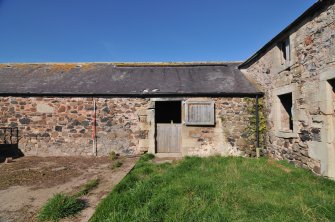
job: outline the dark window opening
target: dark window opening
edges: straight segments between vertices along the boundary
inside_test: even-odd
[[[288,93],[288,94],[279,95],[278,97],[279,97],[281,104],[281,111],[280,109],[281,115],[281,125],[282,130],[289,130],[293,131],[293,123],[292,110],[293,106],[292,99],[292,93]]]
[[[335,79],[331,79],[329,80],[328,81],[328,82],[332,88],[332,93],[333,91],[332,96],[332,100],[334,109],[335,111]]]
[[[181,101],[157,101],[155,104],[155,113],[156,123],[181,123]]]
[[[286,40],[280,43],[279,46],[280,49],[282,54],[283,61],[290,61],[291,58],[289,57],[291,57],[290,52],[291,54],[290,49],[290,43],[289,39],[286,39]]]
[[[334,93],[335,93],[335,79],[331,79],[329,80],[328,81],[328,82],[331,86]]]

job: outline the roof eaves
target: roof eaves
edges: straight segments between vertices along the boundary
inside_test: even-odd
[[[176,92],[166,93],[130,93],[126,94],[112,93],[42,93],[44,92],[38,93],[29,93],[31,92],[23,93],[1,93],[0,91],[0,96],[20,96],[24,97],[29,96],[43,97],[47,96],[52,97],[137,97],[141,98],[164,97],[181,97],[179,96],[189,97],[232,97],[236,96],[241,97],[247,97],[259,95],[259,96],[263,96],[265,94],[262,92],[237,93],[227,92],[209,92],[205,93],[201,92],[201,93],[196,92],[192,93],[180,93]]]

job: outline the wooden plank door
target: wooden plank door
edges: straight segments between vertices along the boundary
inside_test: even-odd
[[[181,141],[181,124],[173,124],[157,123],[157,134],[156,138],[157,144],[157,153],[180,153]]]

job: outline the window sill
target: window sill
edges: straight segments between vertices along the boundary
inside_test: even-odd
[[[183,124],[190,127],[195,126],[203,126],[208,127],[215,126],[215,123],[185,123]]]
[[[278,131],[274,134],[278,137],[281,138],[298,138],[298,134],[294,132],[290,131]]]

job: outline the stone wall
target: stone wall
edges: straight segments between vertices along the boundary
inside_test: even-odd
[[[92,131],[93,117],[93,98],[29,97],[2,97],[0,100],[1,107],[0,112],[0,127],[18,127],[19,131],[19,148],[27,155],[92,155],[93,149]],[[97,112],[96,123],[97,147],[98,155],[105,155],[113,150],[120,153],[127,154],[137,154],[141,152],[138,143],[140,139],[146,139],[149,131],[140,129],[140,120],[137,112],[143,109],[147,109],[149,99],[117,98],[97,98],[96,101]]]
[[[320,173],[327,176],[335,177],[335,174],[331,172],[335,167],[330,159],[335,159],[332,153],[334,148],[332,140],[332,135],[328,135],[334,133],[330,127],[329,116],[334,116],[334,110],[328,114],[323,111],[323,104],[329,102],[323,92],[326,90],[322,76],[335,69],[335,11],[334,0],[324,1],[325,6],[320,12],[305,20],[301,25],[297,27],[289,33],[291,45],[291,54],[292,58],[289,63],[283,63],[280,58],[280,50],[276,44],[270,47],[266,53],[251,64],[243,71],[249,79],[258,85],[265,94],[268,133],[267,138],[267,148],[271,157],[278,159],[286,159],[300,166],[311,169],[316,173]],[[278,125],[277,118],[279,112],[278,107],[278,95],[287,92],[291,92],[293,96],[293,116],[294,128],[292,132],[281,132],[276,125]]]
[[[226,156],[233,155],[237,156],[240,155],[252,155],[249,149],[246,139],[247,138],[246,129],[249,123],[250,113],[248,112],[246,98],[195,98],[185,100],[200,101],[215,101],[215,121],[216,123],[214,127],[205,127],[183,126],[182,134],[183,138],[182,145],[183,152],[187,155],[209,156],[210,155],[222,155]]]
[[[25,155],[37,155],[41,156],[54,155],[90,155],[94,154],[92,135],[93,115],[93,98],[87,98],[79,97],[75,98],[63,97],[0,97],[1,106],[0,113],[0,127],[17,127],[19,131],[19,147]],[[127,155],[139,154],[148,151],[155,153],[155,101],[160,99],[129,98],[94,98],[96,106],[97,155],[106,155],[111,151]],[[252,155],[245,140],[246,136],[245,131],[249,123],[250,114],[247,110],[246,98],[181,98],[182,101],[215,101],[215,126],[206,127],[202,126],[190,126],[182,125],[182,145],[181,156],[192,155],[205,156],[218,154],[223,155]]]

